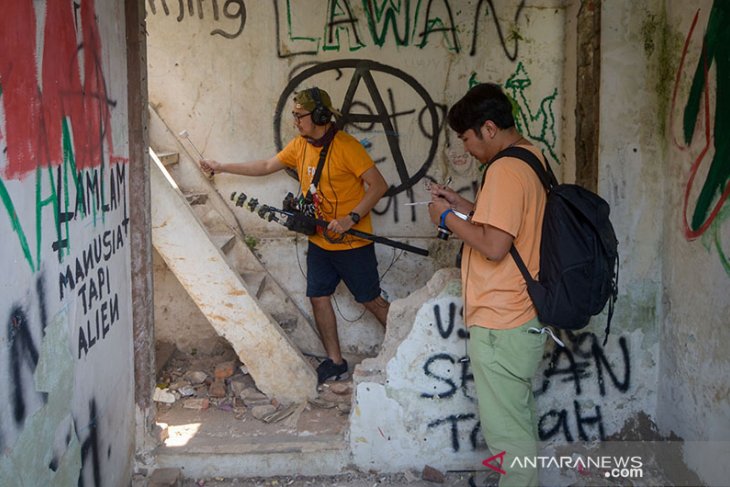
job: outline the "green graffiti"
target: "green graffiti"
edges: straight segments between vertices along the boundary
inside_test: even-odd
[[[349,0],[330,0],[328,12],[329,12],[328,24],[325,29],[325,42],[322,48],[324,51],[333,50],[340,51],[340,33],[343,32],[348,36],[350,43],[349,51],[356,51],[366,46],[360,39],[357,30],[357,19],[353,16],[351,8],[349,4]]]
[[[0,199],[3,203],[7,212],[12,227],[18,238],[18,240],[26,260],[30,266],[32,272],[35,272],[36,268],[33,259],[28,242],[15,210],[12,200],[8,192],[2,179],[0,179]]]
[[[468,88],[470,89],[478,84],[479,84],[476,73],[474,72],[472,72],[468,81]]]
[[[518,130],[524,135],[535,141],[539,142],[546,151],[550,154],[550,158],[560,165],[560,161],[555,151],[555,147],[557,139],[554,114],[552,107],[558,93],[556,88],[552,95],[542,99],[537,110],[533,110],[525,93],[532,83],[521,61],[519,62],[515,72],[509,77],[504,86],[507,93],[513,99],[513,110],[516,104],[516,113],[515,120]]]
[[[309,53],[311,54],[316,53],[319,48],[319,38],[298,36],[293,35],[292,22],[292,9],[291,4],[292,0],[287,0],[286,5],[286,12],[288,32],[288,36],[291,41],[301,41],[308,42],[314,44],[314,51]]]
[[[428,4],[426,10],[426,18],[424,31],[417,35],[422,38],[421,42],[417,44],[419,48],[423,49],[428,43],[428,37],[435,32],[443,32],[445,40],[448,45],[448,50],[456,53],[460,52],[460,46],[457,35],[457,30],[455,26],[454,20],[449,3],[443,2],[449,18],[449,23],[450,27],[447,27],[443,20],[439,17],[430,18],[430,9],[432,1],[428,0]],[[421,7],[422,0],[418,0],[415,13],[415,18],[418,18]],[[414,25],[414,37],[416,34],[415,23]],[[451,39],[446,35],[451,32]]]
[[[397,6],[395,0],[362,0],[363,8],[366,13],[367,22],[372,37],[375,44],[380,47],[384,45],[388,31],[393,30],[393,35],[398,46],[404,46],[408,45],[408,41],[410,29],[410,0],[397,0]],[[400,36],[397,20],[400,16],[405,18],[404,34]],[[375,29],[380,24],[380,33]]]
[[[714,217],[717,206],[724,202],[718,201],[712,215],[711,207],[716,198],[721,197],[730,178],[730,140],[727,135],[730,131],[730,2],[723,0],[715,0],[711,10],[704,37],[701,56],[695,71],[684,113],[684,139],[686,144],[690,143],[693,137],[702,106],[703,92],[709,88],[706,77],[712,65],[715,64],[715,80],[716,84],[715,107],[712,111],[715,115],[713,142],[715,146],[715,151],[692,216],[691,229],[696,231]]]
[[[53,172],[51,167],[43,168],[39,165],[36,169],[36,252],[37,255],[36,260],[39,264],[41,261],[42,235],[42,213],[44,206],[52,205],[54,220],[54,226],[56,233],[60,240],[59,206]],[[50,195],[44,199],[42,196],[42,173],[44,170],[48,172],[50,187]],[[59,252],[59,263],[61,260],[61,252]]]

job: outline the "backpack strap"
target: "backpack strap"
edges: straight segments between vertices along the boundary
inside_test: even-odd
[[[523,147],[513,146],[500,151],[490,162],[491,163],[500,158],[507,157],[511,157],[519,159],[525,162],[534,170],[541,182],[544,188],[549,192],[552,188],[558,184],[557,180],[546,158],[545,159],[545,167],[540,161],[533,152]]]
[[[557,180],[549,165],[547,159],[545,159],[545,168],[535,154],[523,147],[515,146],[511,146],[501,151],[492,158],[489,162],[487,168],[496,160],[505,157],[511,157],[519,159],[528,164],[536,173],[546,191],[549,193],[552,188],[558,184]],[[531,275],[515,246],[512,244],[509,251],[523,276],[528,286],[532,285],[537,282]],[[485,169],[485,174],[482,183],[483,186],[487,171]]]
[[[529,165],[534,171],[548,194],[552,188],[559,183],[549,164],[545,158],[545,168],[535,154],[531,151],[522,147],[513,146],[505,149],[497,153],[488,163],[487,168],[495,161],[504,157],[513,157],[522,161]],[[533,302],[544,294],[539,283],[531,274],[513,242],[510,247],[509,252],[512,257],[527,285],[527,289]],[[485,172],[485,180],[486,178],[486,169]]]
[[[510,248],[509,252],[523,276],[528,286],[536,281],[531,275],[519,253],[513,243]]]

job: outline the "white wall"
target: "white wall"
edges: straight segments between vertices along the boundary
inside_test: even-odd
[[[719,452],[727,450],[730,443],[730,398],[728,394],[730,327],[730,302],[727,289],[730,282],[730,227],[728,202],[720,197],[721,192],[727,194],[729,160],[727,150],[728,77],[727,58],[730,51],[726,41],[730,27],[726,13],[724,23],[712,27],[708,23],[712,9],[728,11],[724,2],[707,0],[688,4],[677,1],[667,1],[667,35],[673,60],[669,96],[673,95],[674,80],[678,79],[676,98],[669,98],[667,119],[666,152],[662,167],[666,191],[666,218],[662,236],[664,240],[664,314],[661,326],[662,356],[660,374],[658,421],[661,431],[682,437],[688,442],[684,449],[684,459],[708,485],[725,485],[730,474],[730,468]],[[699,111],[693,110],[690,101],[691,84],[697,69],[704,71],[701,53],[704,34],[720,35],[715,57],[707,61],[708,76],[706,88],[701,90]],[[693,217],[701,189],[713,181],[719,181],[719,189],[713,197],[707,215],[694,224]],[[684,138],[684,119],[696,121],[696,128],[689,141]],[[687,40],[686,57],[681,65],[685,42]],[[711,165],[720,173],[709,174]],[[712,208],[719,208],[715,215]]]
[[[0,52],[0,221],[0,256],[4,278],[0,284],[0,388],[0,485],[125,485],[130,480],[134,438],[132,333],[130,283],[127,97],[127,76],[123,1],[100,0],[76,2],[9,2],[4,7],[0,27],[3,48]]]

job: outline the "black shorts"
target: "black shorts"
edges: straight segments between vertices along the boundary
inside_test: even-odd
[[[376,258],[373,244],[354,249],[335,251],[324,250],[310,242],[308,247],[307,260],[307,297],[322,297],[332,295],[340,281],[344,281],[353,296],[358,303],[365,303],[373,300],[381,294]]]

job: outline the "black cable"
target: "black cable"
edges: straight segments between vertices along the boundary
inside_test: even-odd
[[[328,153],[326,158],[325,163],[327,167],[327,175],[329,183],[331,190],[334,195],[334,210],[332,213],[334,219],[338,218],[337,217],[337,213],[339,202],[337,194],[332,183],[331,176],[331,170],[330,166],[331,156],[330,158],[331,153]],[[335,244],[342,243],[345,239],[345,234],[339,234],[335,237],[331,236],[330,233],[337,233],[335,232],[329,232],[327,228],[323,228],[323,237],[329,242]],[[333,204],[328,201],[328,203]],[[334,139],[332,142],[334,143]]]
[[[335,307],[340,315],[344,321],[348,322],[353,323],[361,319],[367,309],[363,305],[363,310],[357,318],[351,319],[346,318],[340,309],[335,296],[334,293],[332,296],[335,303]],[[383,273],[384,274],[380,275],[378,280],[380,284],[385,276],[397,261],[402,256],[405,251],[401,249],[401,251],[396,258],[395,254],[397,249],[393,248],[393,257],[391,262]]]
[[[305,279],[306,281],[307,276],[301,265],[300,259],[298,251],[298,234],[295,234],[295,250],[298,266],[302,275]]]

